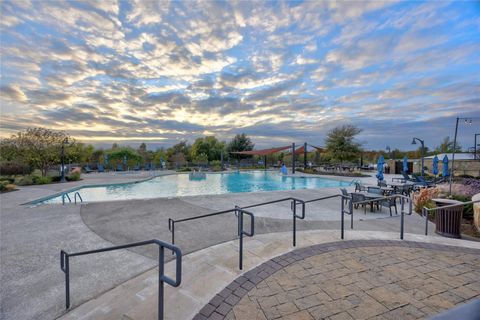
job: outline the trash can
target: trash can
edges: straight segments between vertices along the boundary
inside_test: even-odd
[[[440,235],[445,237],[454,238],[461,238],[461,223],[463,211],[463,203],[459,201],[447,199],[433,199],[437,207],[441,207],[455,204],[459,204],[459,206],[452,207],[443,209],[437,209],[435,215],[435,222],[436,228],[435,232]]]

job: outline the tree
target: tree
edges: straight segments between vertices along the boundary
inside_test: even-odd
[[[355,136],[359,134],[362,130],[357,127],[353,125],[343,125],[335,128],[330,131],[327,135],[325,142],[327,155],[333,160],[339,161],[341,162],[346,161],[350,161],[354,160],[358,158],[361,151],[360,144],[354,141]]]
[[[33,168],[41,169],[42,176],[46,176],[49,168],[53,165],[59,164],[60,160],[62,145],[63,144],[66,150],[75,147],[76,141],[64,132],[41,128],[28,128],[26,131],[17,133],[5,141],[6,147],[11,152],[9,156],[20,162],[28,164]]]
[[[227,147],[227,151],[230,153],[234,152],[249,151],[253,150],[254,147],[254,143],[252,143],[251,139],[248,137],[243,133],[241,134],[237,134],[230,142]],[[251,157],[247,155],[235,154],[230,155],[234,158],[239,159]]]
[[[191,146],[187,144],[187,140],[182,140],[182,141],[167,149],[167,155],[168,159],[170,159],[176,154],[183,154],[182,162],[183,161],[190,161],[191,159]],[[177,162],[181,161],[177,159]]]
[[[207,155],[208,161],[221,160],[221,153],[225,150],[226,146],[225,142],[221,142],[213,136],[208,136],[203,138],[197,138],[192,146],[191,151],[191,156],[194,160],[201,154]]]
[[[453,153],[454,149],[453,144],[454,146],[454,143],[450,138],[448,135],[447,137],[445,137],[439,146],[436,146],[435,151],[437,153]],[[461,146],[457,141],[455,148],[455,151],[456,153],[461,152],[462,147]]]

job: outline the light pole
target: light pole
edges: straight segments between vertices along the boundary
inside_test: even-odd
[[[65,162],[64,160],[65,156],[65,152],[64,147],[65,143],[68,143],[68,137],[62,141],[61,150],[61,181],[62,183],[66,182],[65,175]]]
[[[392,158],[391,155],[391,150],[390,146],[386,146],[386,150],[388,151],[388,155],[390,159]]]
[[[456,120],[456,125],[455,129],[454,142],[452,156],[452,164],[451,173],[449,179],[449,195],[451,196],[452,185],[454,173],[454,164],[456,148],[456,143],[458,130],[459,120],[464,120],[465,124],[467,124],[471,125],[473,120],[476,119],[480,119],[480,118],[461,118],[457,117]]]
[[[416,145],[416,141],[414,140],[418,140],[421,144],[421,175],[423,179],[424,177],[424,140],[422,140],[418,138],[414,137],[411,144],[414,145]]]

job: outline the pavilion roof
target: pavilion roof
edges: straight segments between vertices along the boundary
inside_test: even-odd
[[[254,155],[256,155],[261,156],[273,154],[278,152],[284,150],[291,148],[291,146],[285,146],[281,147],[267,149],[257,150],[246,151],[234,152],[230,152],[233,154]]]

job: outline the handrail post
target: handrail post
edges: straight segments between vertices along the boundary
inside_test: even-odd
[[[234,212],[238,214],[238,220],[237,218],[238,223],[239,243],[239,269],[242,270],[243,270],[243,212],[239,210],[238,211],[239,207],[237,205],[235,208],[236,211]]]
[[[353,229],[353,223],[354,225],[353,216],[353,200],[351,196],[349,203],[349,208],[351,220],[351,229]]]
[[[422,211],[425,215],[425,235],[428,235],[428,211],[424,208],[422,208]]]
[[[159,246],[159,269],[158,282],[159,280],[158,287],[158,320],[163,320],[164,318],[164,283],[163,279],[164,273],[164,248],[163,246]],[[173,249],[172,252],[173,254]]]
[[[65,274],[65,290],[66,306],[67,310],[70,306],[70,290],[69,263],[69,255],[65,251],[61,250],[60,255],[60,259],[61,269]]]
[[[343,196],[340,197],[341,201],[341,239],[344,239],[344,200]]]
[[[293,212],[293,245],[295,248],[296,244],[296,217],[297,219],[296,212],[296,199],[293,199],[291,203]]]
[[[404,238],[404,203],[405,199],[402,197],[400,197],[401,205],[401,217],[400,234],[400,239],[403,240]]]
[[[174,245],[175,243],[175,220],[174,220],[170,218],[168,220],[168,226],[169,230],[171,233],[171,244]],[[172,249],[172,254],[173,256],[174,252]]]

